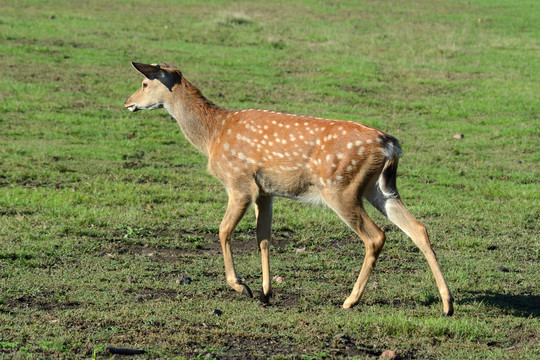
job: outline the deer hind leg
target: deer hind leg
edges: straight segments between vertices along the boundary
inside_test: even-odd
[[[383,195],[375,186],[369,192],[367,198],[373,205],[409,236],[422,252],[427,260],[435,278],[439,292],[443,301],[443,307],[444,315],[451,316],[453,313],[453,299],[448,285],[443,275],[435,253],[432,248],[430,242],[426,229],[406,208],[395,190],[395,195],[391,197]]]
[[[352,230],[357,233],[365,245],[366,253],[361,270],[351,293],[343,304],[343,308],[351,308],[359,302],[379,255],[383,248],[386,239],[383,231],[372,221],[363,208],[362,202],[353,197],[354,201],[350,202],[342,198],[338,201],[327,201],[328,205],[333,209]]]
[[[251,202],[251,197],[243,194],[237,194],[231,191],[229,195],[229,200],[227,209],[219,229],[219,237],[223,253],[225,268],[225,273],[227,282],[233,289],[250,297],[252,297],[252,293],[248,286],[242,283],[236,273],[231,248],[230,242],[232,234],[237,225],[246,212]]]
[[[273,197],[262,196],[257,199],[255,203],[256,221],[257,221],[256,230],[257,239],[261,254],[262,270],[262,291],[260,295],[260,299],[262,303],[267,304],[269,301],[271,294],[271,285],[269,259],[269,247],[271,240],[271,227],[272,215]]]

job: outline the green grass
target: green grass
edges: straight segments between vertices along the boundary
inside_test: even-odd
[[[333,1],[260,2],[132,1],[44,2],[29,0],[1,4],[0,19],[0,358],[110,358],[107,346],[146,349],[146,358],[378,358],[384,350],[395,350],[403,359],[539,358],[539,349],[540,155],[540,57],[540,5],[535,1]],[[348,312],[340,309],[358,274],[364,254],[363,245],[330,210],[276,199],[271,254],[272,275],[282,276],[283,284],[274,283],[273,305],[267,307],[233,292],[226,283],[217,234],[227,199],[223,187],[206,173],[206,159],[191,147],[165,111],[128,113],[122,102],[138,88],[141,78],[128,62],[170,62],[217,104],[229,109],[258,108],[363,122],[398,137],[404,150],[397,181],[406,205],[427,227],[456,301],[456,316],[444,319],[438,292],[426,262],[412,242],[383,217],[368,209],[389,237],[360,305]],[[261,281],[260,261],[255,240],[254,216],[251,211],[238,226],[233,242],[238,273],[257,291]],[[192,284],[176,284],[179,275],[192,277]]]

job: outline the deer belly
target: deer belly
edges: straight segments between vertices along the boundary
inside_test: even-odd
[[[303,171],[296,169],[280,169],[268,170],[260,169],[254,173],[254,179],[262,194],[286,197],[299,200],[310,201],[314,198],[318,191],[310,176]]]

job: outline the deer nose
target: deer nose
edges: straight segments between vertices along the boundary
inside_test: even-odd
[[[129,104],[127,100],[124,105],[125,107],[126,108],[132,112],[135,112],[139,110],[136,104],[131,102]]]

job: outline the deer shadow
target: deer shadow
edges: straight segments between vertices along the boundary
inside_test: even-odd
[[[467,292],[469,296],[459,299],[460,304],[467,304],[477,302],[484,303],[502,309],[515,316],[522,317],[530,317],[537,318],[540,314],[540,295],[502,294],[489,291],[482,292],[471,291]]]

